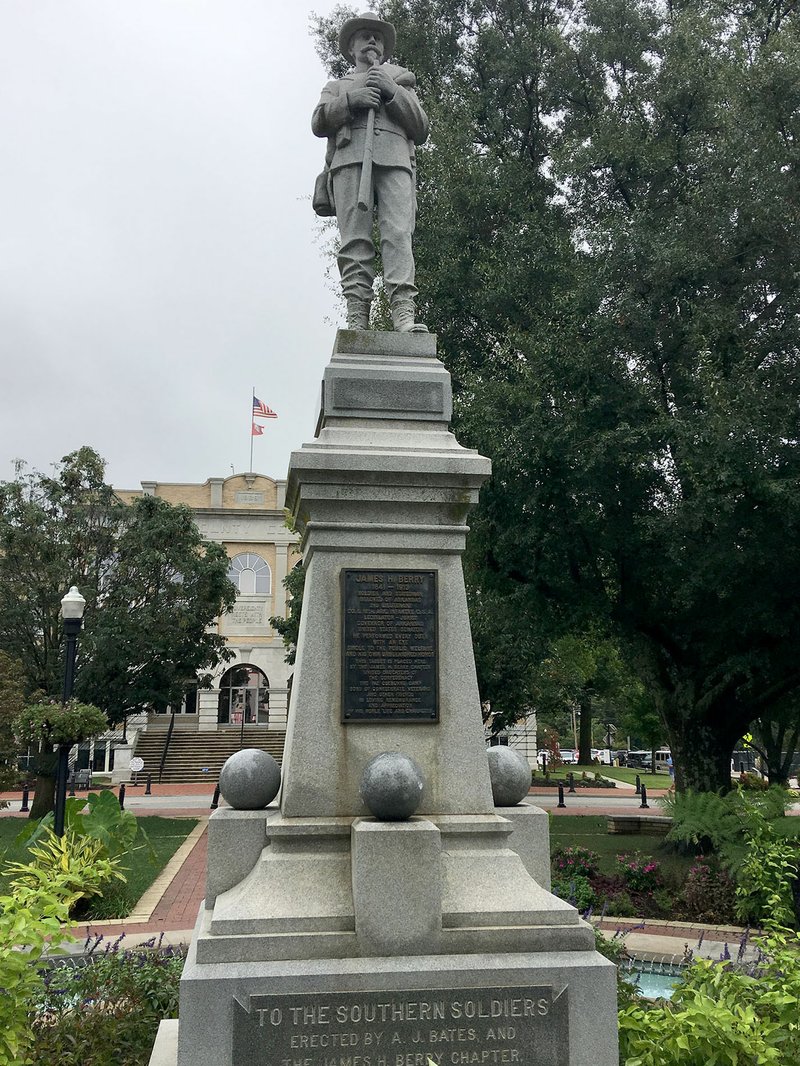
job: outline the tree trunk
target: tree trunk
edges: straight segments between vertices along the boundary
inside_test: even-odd
[[[30,819],[37,820],[54,810],[57,760],[57,752],[41,751],[37,758],[37,774],[35,784],[35,792],[29,815]]]
[[[694,717],[683,718],[677,728],[669,723],[670,744],[675,772],[675,792],[682,792],[688,789],[695,791],[729,791],[731,787],[731,757],[736,738],[713,728]]]
[[[592,743],[592,699],[591,694],[584,692],[581,696],[579,702],[580,715],[579,726],[579,748],[578,761],[580,765],[590,765],[592,761],[591,751]]]
[[[800,727],[796,726],[789,732],[788,741],[787,736],[788,726],[784,723],[776,723],[761,720],[759,724],[758,733],[762,741],[768,779],[770,784],[788,785],[789,777],[795,749],[800,735]],[[784,749],[786,753],[784,758]]]

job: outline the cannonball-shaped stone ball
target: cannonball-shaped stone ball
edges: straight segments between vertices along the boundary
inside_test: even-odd
[[[259,749],[247,748],[239,751],[228,758],[222,768],[219,780],[220,793],[231,807],[238,810],[256,810],[264,808],[276,797],[280,786],[281,773],[279,765],[269,753]]]
[[[512,748],[498,745],[487,748],[490,777],[494,803],[497,807],[517,805],[528,793],[531,786],[531,768],[524,756]]]
[[[391,821],[406,820],[416,811],[421,801],[424,785],[424,779],[420,768],[410,756],[399,752],[384,752],[373,757],[367,764],[362,775],[359,791],[364,803],[377,819]]]

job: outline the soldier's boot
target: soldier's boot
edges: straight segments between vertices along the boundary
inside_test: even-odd
[[[370,301],[359,298],[352,297],[347,299],[347,328],[353,330],[369,330]]]
[[[391,310],[394,331],[399,332],[428,332],[427,326],[421,323],[415,321],[415,306],[413,300],[403,300],[393,301]]]

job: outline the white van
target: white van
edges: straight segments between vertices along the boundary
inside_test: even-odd
[[[655,752],[655,772],[668,774],[671,761],[671,753],[669,749],[662,749]]]
[[[653,771],[652,762],[652,753],[649,751],[629,751],[627,757],[627,765],[631,768],[648,772]],[[655,763],[654,772],[669,774],[669,760],[671,760],[671,753],[669,749],[662,749],[655,752]]]

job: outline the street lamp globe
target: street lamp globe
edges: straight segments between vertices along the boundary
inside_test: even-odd
[[[77,587],[73,585],[65,596],[61,599],[61,613],[64,620],[72,619],[81,620],[83,616],[86,602],[85,598],[81,595]]]

